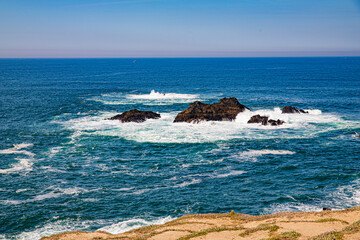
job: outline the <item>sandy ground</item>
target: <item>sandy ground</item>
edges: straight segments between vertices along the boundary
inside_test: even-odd
[[[309,212],[285,212],[261,216],[254,216],[231,212],[226,214],[212,214],[186,215],[162,225],[153,225],[144,227],[127,232],[115,235],[101,231],[91,232],[71,232],[56,234],[49,237],[45,237],[40,240],[98,240],[102,239],[135,240],[139,239],[158,240],[185,240],[189,239],[196,240],[289,240],[360,240],[360,207],[355,207],[350,209],[335,211]]]

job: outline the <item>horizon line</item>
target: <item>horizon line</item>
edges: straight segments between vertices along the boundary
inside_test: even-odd
[[[0,60],[19,59],[206,59],[211,58],[215,59],[217,58],[221,59],[250,58],[356,58],[360,57],[360,55],[337,55],[323,56],[315,55],[313,56],[178,56],[174,57],[170,56],[166,56],[140,57],[130,57],[132,56],[126,57],[0,57]]]

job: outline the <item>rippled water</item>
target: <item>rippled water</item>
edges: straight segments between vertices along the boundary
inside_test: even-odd
[[[35,239],[59,232],[73,230],[104,230],[115,234],[140,226],[165,222],[188,213],[227,212],[231,210],[251,214],[262,214],[284,211],[320,210],[324,207],[339,209],[360,205],[360,139],[357,135],[360,131],[360,58],[241,58],[237,59],[137,59],[135,65],[132,59],[86,59],[0,60],[0,239]],[[208,103],[218,102],[221,98],[234,96],[251,110],[239,114],[234,122],[173,123],[176,114],[196,100]],[[141,123],[122,123],[105,119],[133,108],[158,112],[162,118]],[[245,123],[254,114],[266,115],[271,118],[285,120],[285,124],[278,127]],[[310,114],[281,114],[281,108],[288,105],[308,110]]]

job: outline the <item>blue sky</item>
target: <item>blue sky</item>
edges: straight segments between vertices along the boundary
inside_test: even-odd
[[[212,0],[71,0],[0,0],[0,57],[226,57],[289,56],[360,56],[360,0]]]

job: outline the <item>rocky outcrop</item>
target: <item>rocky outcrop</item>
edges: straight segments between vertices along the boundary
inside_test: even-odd
[[[41,238],[40,240],[90,240],[99,239],[103,240],[126,239],[150,239],[154,240],[175,239],[200,239],[193,236],[200,236],[204,239],[220,240],[229,239],[251,239],[255,240],[264,239],[324,239],[335,239],[358,240],[360,235],[360,228],[359,224],[360,208],[356,207],[348,209],[318,212],[281,212],[268,215],[250,215],[239,213],[232,211],[227,213],[186,215],[173,220],[167,223],[158,225],[146,226],[128,231],[123,233],[113,234],[98,230],[94,232],[76,231],[55,234],[51,236]],[[182,226],[177,228],[173,226]]]
[[[107,120],[119,120],[124,123],[125,122],[136,122],[138,123],[146,121],[148,119],[157,119],[161,117],[160,114],[155,113],[151,111],[140,111],[136,109],[132,109],[134,110],[127,111],[123,113],[110,118]]]
[[[301,109],[295,107],[289,106],[285,106],[284,108],[283,106],[282,113],[308,113],[308,111],[305,111]]]
[[[198,101],[191,103],[189,108],[186,109],[177,115],[174,122],[186,122],[191,123],[189,122],[210,121],[231,121],[235,119],[238,113],[245,111],[247,107],[239,103],[237,99],[233,97],[228,98],[222,98],[218,103],[210,104],[205,104]]]
[[[267,125],[276,126],[281,125],[285,122],[283,121],[278,119],[278,120],[269,119],[269,117],[265,116],[255,115],[250,118],[250,120],[246,123],[261,123],[263,125]]]

